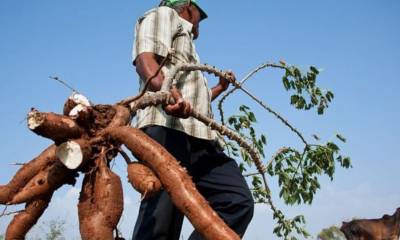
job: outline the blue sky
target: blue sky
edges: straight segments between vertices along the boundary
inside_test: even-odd
[[[210,17],[201,24],[201,34],[196,44],[202,61],[224,69],[233,69],[239,79],[262,62],[283,60],[306,69],[311,64],[323,69],[319,79],[320,85],[333,90],[336,98],[325,116],[319,116],[314,112],[300,112],[289,106],[289,95],[282,90],[279,72],[267,70],[259,74],[247,83],[246,87],[285,116],[311,140],[311,134],[317,133],[323,140],[331,139],[338,131],[348,137],[348,143],[342,146],[344,153],[352,158],[354,167],[349,170],[338,169],[334,182],[322,177],[322,190],[318,192],[312,205],[287,207],[275,200],[290,215],[305,214],[308,221],[308,228],[314,235],[323,228],[354,217],[373,218],[392,213],[400,204],[398,171],[400,167],[398,152],[400,145],[400,114],[398,102],[400,58],[400,27],[400,2],[395,0],[376,1],[370,0],[286,1],[211,1],[202,0],[201,4]],[[51,142],[31,133],[22,121],[31,107],[46,111],[61,112],[64,101],[70,93],[67,89],[49,79],[48,75],[57,75],[68,82],[96,103],[112,103],[138,92],[137,77],[131,63],[131,48],[135,21],[145,11],[157,5],[158,1],[60,1],[1,0],[0,5],[0,101],[2,113],[0,120],[2,155],[0,166],[0,184],[6,183],[18,169],[9,163],[27,161],[35,156]],[[244,94],[238,93],[226,103],[226,112],[232,115],[240,104],[252,105],[259,121],[258,130],[267,134],[269,142],[267,153],[272,154],[277,148],[288,145],[299,146],[298,140],[276,120],[253,103]],[[51,206],[38,224],[58,216],[66,219],[69,236],[78,237],[76,206],[80,185],[74,187],[64,187],[55,195]],[[273,224],[270,211],[264,206],[258,206],[253,220],[244,239],[271,239]],[[120,229],[125,235],[130,237],[139,204],[139,196],[125,183],[126,206]],[[118,161],[114,169],[125,179],[124,162]],[[0,218],[0,233],[4,232],[10,218]],[[182,234],[187,237],[192,229],[186,223]],[[32,230],[31,238],[35,237],[40,231],[40,226]],[[218,81],[208,76],[210,86]],[[276,182],[272,179],[271,183],[277,196]]]

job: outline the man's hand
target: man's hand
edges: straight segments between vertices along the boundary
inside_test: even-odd
[[[231,80],[237,81],[236,80],[235,74],[231,71],[227,71],[226,74],[226,78],[222,77],[219,78],[219,81],[218,86],[219,84],[222,90],[223,91],[224,91],[229,87],[230,81]]]
[[[175,100],[175,104],[170,104],[163,107],[166,113],[175,117],[182,118],[188,118],[190,114],[191,108],[191,107],[190,103],[183,99],[182,95],[178,89],[174,86],[170,89],[171,95],[174,99]]]
[[[212,95],[211,99],[212,101],[220,95],[220,94],[228,89],[231,80],[237,81],[236,80],[235,74],[231,71],[227,71],[226,77],[221,77],[219,78],[219,82],[216,86],[212,88]]]

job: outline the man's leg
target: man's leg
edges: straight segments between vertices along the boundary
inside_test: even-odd
[[[245,234],[246,229],[252,218],[254,209],[254,202],[251,193],[245,180],[241,173],[237,163],[232,159],[227,156],[220,150],[210,144],[205,148],[202,147],[205,141],[196,141],[197,145],[192,143],[192,160],[194,172],[192,173],[197,187],[200,192],[207,200],[220,217],[241,237]],[[198,233],[194,231],[189,239],[192,240],[202,239]],[[198,146],[196,151],[196,145]]]
[[[142,200],[138,217],[135,226],[132,240],[178,240],[181,231],[183,216],[179,210],[174,206],[166,192],[164,191],[148,199]],[[183,165],[187,165],[188,159],[190,158],[189,151],[189,143],[187,137],[187,135],[178,131],[158,126],[154,126],[143,129],[145,133],[162,145]]]

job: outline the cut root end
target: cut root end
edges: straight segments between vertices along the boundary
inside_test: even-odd
[[[64,143],[57,147],[56,155],[63,164],[69,169],[73,170],[77,169],[81,166],[83,166],[86,161],[90,158],[91,149],[88,143],[83,140],[79,140],[75,141],[69,141]]]

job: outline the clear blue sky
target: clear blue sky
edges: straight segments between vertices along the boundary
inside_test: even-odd
[[[332,105],[324,116],[317,116],[315,112],[302,113],[290,108],[288,95],[283,92],[278,72],[265,71],[259,74],[245,86],[284,115],[309,138],[316,132],[324,140],[330,139],[337,131],[343,133],[349,140],[343,147],[344,153],[352,157],[354,168],[350,170],[338,169],[334,183],[322,177],[322,190],[318,193],[312,206],[281,207],[291,215],[305,213],[311,233],[315,234],[325,227],[356,217],[373,218],[392,213],[400,204],[398,172],[400,168],[398,153],[400,146],[400,116],[398,96],[400,85],[398,72],[400,68],[400,14],[400,2],[396,0],[375,1],[371,0],[285,1],[209,1],[199,1],[210,17],[202,23],[200,37],[196,44],[202,61],[224,69],[234,69],[239,79],[262,62],[282,60],[305,68],[312,64],[324,69],[320,77],[320,85],[333,90],[336,96]],[[1,0],[0,5],[0,101],[2,113],[0,120],[0,142],[2,153],[0,165],[0,184],[6,183],[18,169],[8,163],[28,161],[50,142],[31,133],[22,122],[31,106],[46,111],[60,112],[69,91],[48,78],[49,75],[58,75],[85,94],[95,103],[111,103],[137,92],[137,77],[131,63],[131,48],[135,21],[145,11],[157,5],[158,1],[101,1]],[[259,119],[258,129],[267,134],[269,140],[268,151],[269,155],[281,146],[291,145],[298,146],[298,140],[276,120],[252,103],[245,95],[238,94],[227,101],[227,113],[233,113],[241,103],[252,105]],[[75,188],[64,187],[55,196],[51,206],[43,217],[41,222],[57,217],[66,218],[69,236],[78,237],[78,232],[75,206],[80,185]],[[245,239],[272,239],[272,229],[271,212],[259,205]],[[126,208],[121,226],[124,235],[130,237],[139,204],[139,196],[125,183]],[[114,169],[125,179],[124,164],[121,160]],[[4,232],[10,218],[0,218],[0,233]],[[191,228],[186,224],[182,233],[187,237]],[[40,231],[39,227],[32,231],[31,238]],[[210,85],[217,81],[209,76]]]

